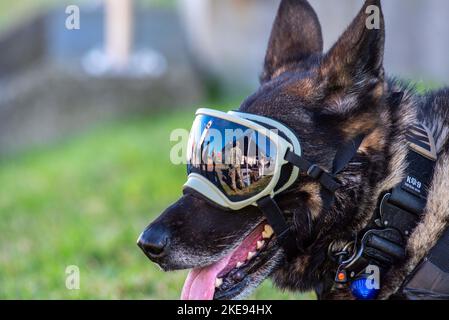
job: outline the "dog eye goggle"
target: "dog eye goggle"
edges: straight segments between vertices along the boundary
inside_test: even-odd
[[[365,137],[364,133],[344,144],[337,151],[330,173],[301,156],[300,141],[288,127],[272,119],[250,114],[234,112],[225,113],[208,109],[198,109],[190,134],[187,153],[187,166],[188,178],[185,187],[196,191],[219,206],[233,210],[238,210],[251,205],[257,205],[273,228],[278,241],[283,247],[288,257],[293,257],[296,250],[296,242],[282,212],[273,197],[288,188],[296,181],[300,172],[319,182],[323,207],[328,208],[333,204],[336,190],[342,186],[335,176],[347,166],[356,154]]]
[[[196,117],[191,130],[187,150],[187,166],[188,180],[184,187],[194,190],[221,207],[238,210],[250,205],[255,205],[257,201],[267,196],[273,196],[283,191],[292,185],[300,174],[298,168],[291,166],[285,158],[288,153],[301,157],[301,148],[298,140],[291,130],[282,124],[271,119],[255,115],[233,112],[225,113],[208,109],[201,109],[196,112]],[[279,185],[280,180],[284,181]]]

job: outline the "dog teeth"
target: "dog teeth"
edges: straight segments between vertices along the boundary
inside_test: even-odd
[[[266,241],[260,240],[262,241],[257,241],[257,245],[256,246],[257,250],[259,250],[264,246],[265,242]]]
[[[262,235],[264,239],[268,239],[272,236],[274,232],[271,226],[267,224],[266,226],[265,224],[264,231],[263,230]]]
[[[264,229],[266,232],[271,234],[271,236],[274,232],[272,228],[269,224],[266,224],[264,227]]]
[[[239,262],[236,264],[236,268],[239,268],[245,264],[243,262]]]
[[[247,260],[251,260],[256,254],[255,252],[248,252],[247,259]]]
[[[215,287],[218,288],[223,284],[223,279],[219,278],[216,278],[215,283]]]

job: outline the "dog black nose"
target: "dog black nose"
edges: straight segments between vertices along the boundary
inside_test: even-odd
[[[169,236],[168,232],[165,228],[158,226],[150,226],[141,234],[137,242],[137,244],[150,259],[159,257],[163,256],[166,252],[168,245],[169,240]]]

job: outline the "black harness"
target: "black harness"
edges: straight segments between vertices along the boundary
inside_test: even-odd
[[[411,234],[421,219],[427,203],[427,195],[432,179],[437,158],[434,139],[429,130],[423,124],[414,124],[407,132],[409,147],[405,179],[397,186],[380,197],[372,220],[364,230],[355,236],[355,239],[339,251],[334,251],[331,243],[329,254],[337,262],[336,275],[330,288],[343,289],[367,275],[368,267],[374,266],[380,271],[380,278],[393,267],[406,259],[406,245]],[[427,297],[449,298],[449,229],[440,240],[436,246],[405,282],[396,297],[409,299]],[[288,162],[299,168],[300,172],[316,180],[322,186],[321,191],[324,208],[330,208],[334,202],[334,194],[342,186],[335,177],[353,160],[366,135],[360,135],[338,150],[330,173],[292,152],[288,152],[285,157]],[[297,245],[294,232],[287,223],[283,212],[272,197],[268,196],[258,201],[258,206],[275,232],[277,241],[283,247],[288,261],[304,252]],[[391,104],[399,104],[403,96],[402,92],[391,95]]]
[[[406,257],[406,245],[411,234],[421,219],[427,203],[427,194],[433,176],[436,160],[435,145],[429,131],[422,125],[411,126],[407,135],[409,150],[407,157],[408,166],[404,180],[397,186],[381,196],[371,222],[356,238],[350,245],[341,251],[334,252],[330,247],[330,253],[336,260],[338,267],[334,281],[338,290],[346,287],[357,279],[367,276],[367,266],[374,266],[378,268],[381,276],[390,270],[392,266],[404,261]]]
[[[449,229],[447,229],[436,245],[417,267],[415,269],[413,273],[407,278],[398,292],[393,298],[400,299],[416,300],[421,299],[438,299],[449,300]]]

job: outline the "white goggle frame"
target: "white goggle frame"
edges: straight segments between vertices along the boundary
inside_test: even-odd
[[[206,178],[196,173],[189,174],[188,179],[183,188],[189,188],[198,192],[221,207],[237,211],[251,205],[257,206],[257,201],[267,196],[273,197],[289,188],[297,179],[299,174],[299,169],[294,165],[288,182],[275,192],[274,190],[277,185],[281,175],[281,170],[284,165],[288,163],[284,158],[288,150],[301,157],[301,147],[297,137],[288,127],[272,119],[256,115],[231,111],[227,113],[215,110],[202,108],[196,111],[196,116],[202,115],[214,117],[232,122],[241,125],[265,135],[277,148],[274,174],[270,182],[265,189],[256,195],[246,200],[235,202],[231,201],[222,191]],[[265,124],[269,127],[276,129],[283,133],[293,143],[290,143],[272,130],[270,130],[254,121]]]

